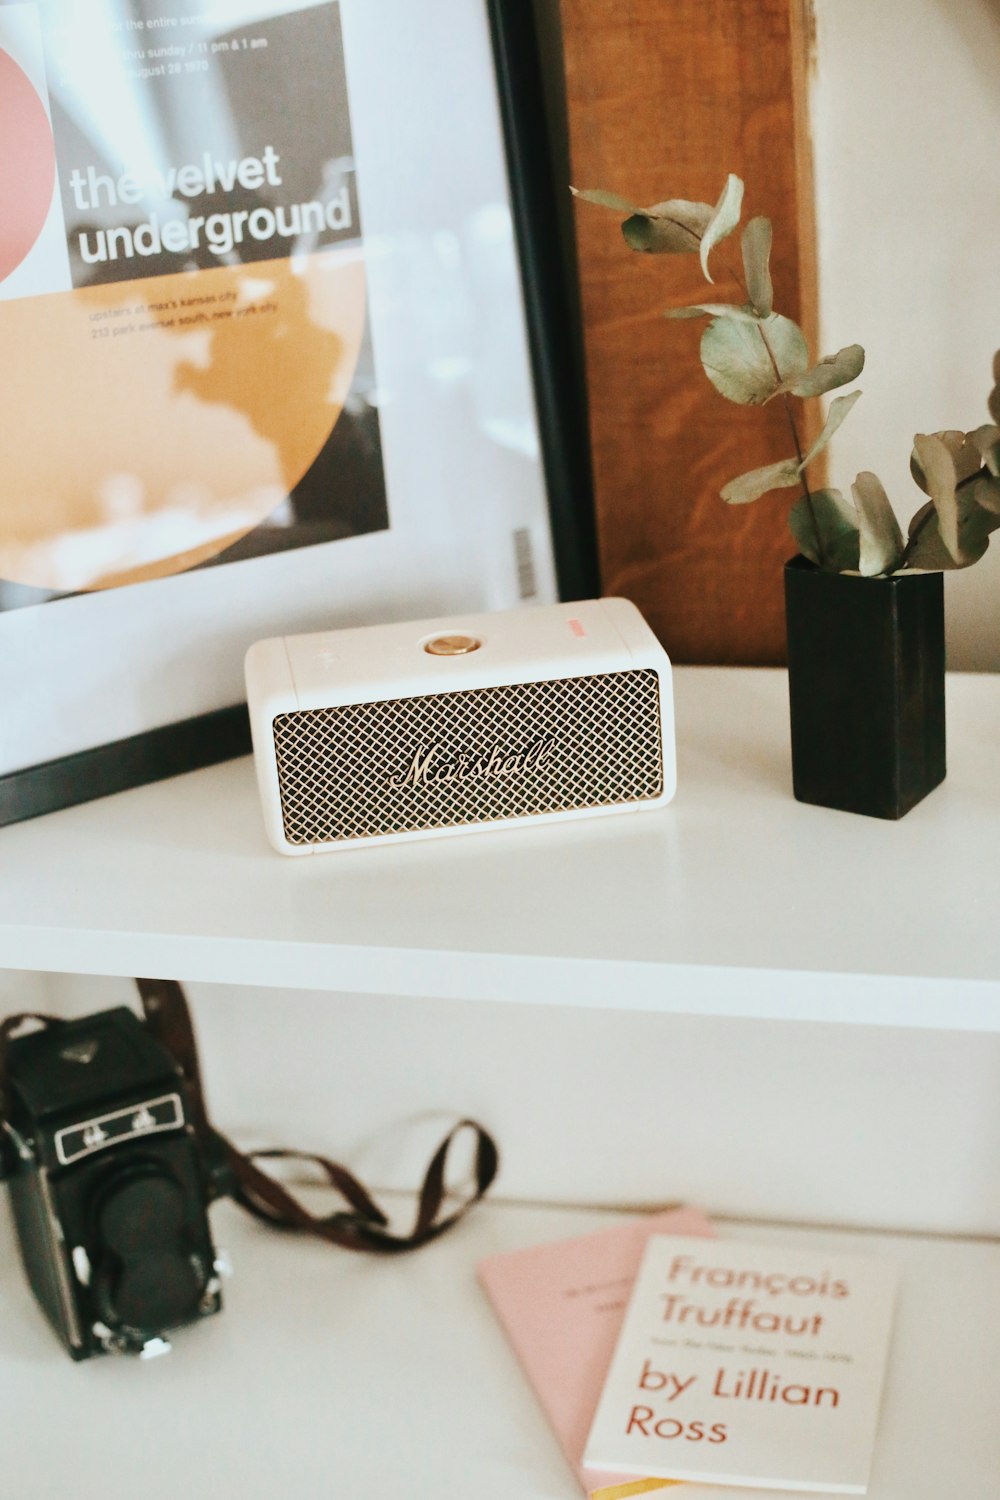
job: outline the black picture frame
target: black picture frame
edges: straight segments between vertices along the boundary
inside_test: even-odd
[[[538,428],[549,510],[558,593],[561,599],[593,597],[600,591],[584,387],[577,353],[579,320],[575,288],[565,268],[551,139],[546,116],[546,91],[536,18],[531,0],[484,0],[490,30],[524,304]],[[235,703],[0,776],[0,827],[247,754],[252,750],[246,704]]]

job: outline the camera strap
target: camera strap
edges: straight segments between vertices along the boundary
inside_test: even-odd
[[[409,1251],[431,1241],[459,1221],[484,1196],[496,1176],[499,1163],[498,1150],[492,1136],[474,1120],[461,1119],[442,1140],[426,1168],[418,1195],[416,1218],[410,1233],[394,1233],[387,1217],[361,1182],[346,1168],[318,1154],[278,1148],[242,1152],[208,1120],[194,1031],[183,988],[174,980],[137,979],[146,1024],[176,1059],[188,1089],[193,1127],[208,1161],[216,1164],[221,1182],[218,1195],[228,1195],[257,1217],[275,1225],[312,1234],[343,1248],[387,1254]],[[313,1214],[285,1185],[258,1164],[278,1160],[306,1163],[318,1168],[326,1182],[351,1207],[325,1215]],[[447,1170],[453,1147],[465,1135],[474,1139],[472,1183],[456,1203],[447,1185]]]

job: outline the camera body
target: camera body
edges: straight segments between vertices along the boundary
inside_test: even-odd
[[[132,1011],[122,1006],[12,1039],[7,1052],[7,1140],[4,1157],[21,1256],[31,1288],[71,1356],[77,1361],[101,1352],[126,1352],[148,1357],[168,1350],[167,1331],[221,1310],[218,1261],[207,1218],[207,1205],[218,1193],[217,1174],[193,1125],[191,1103],[180,1068],[169,1051]]]

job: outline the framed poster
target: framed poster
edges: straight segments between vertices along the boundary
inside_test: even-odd
[[[0,128],[13,168],[0,186],[0,358],[7,377],[0,454],[0,823],[248,749],[241,668],[245,648],[260,636],[528,602],[594,591],[590,520],[575,496],[573,417],[560,376],[559,284],[545,226],[531,212],[529,132],[542,120],[535,78],[525,72],[528,7],[442,0],[167,0],[0,0]],[[517,58],[518,79],[494,70],[502,57]]]

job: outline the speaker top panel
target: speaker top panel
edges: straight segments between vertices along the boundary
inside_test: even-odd
[[[276,687],[283,668],[288,695],[286,707],[315,708],[382,697],[447,691],[614,670],[638,663],[638,656],[663,660],[663,650],[636,607],[626,600],[610,599],[303,634],[255,644],[248,655],[248,681],[268,659],[267,676]]]

